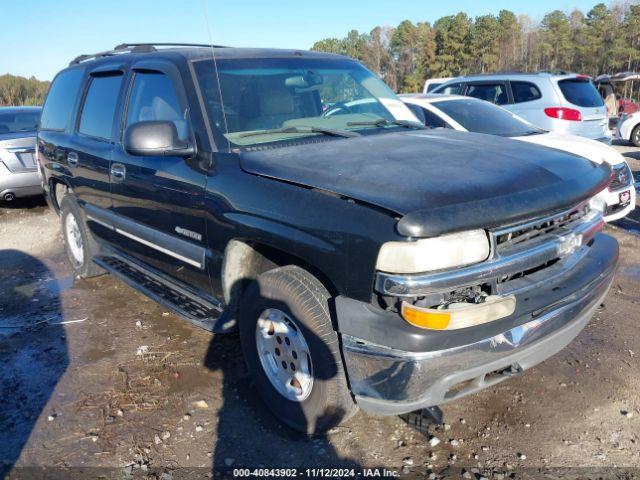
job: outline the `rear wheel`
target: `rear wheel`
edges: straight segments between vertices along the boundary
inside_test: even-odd
[[[284,423],[297,430],[311,435],[321,433],[351,417],[358,410],[349,391],[342,363],[337,333],[333,330],[328,307],[329,294],[322,284],[308,272],[296,266],[285,266],[263,273],[249,287],[243,298],[240,314],[240,335],[244,357],[254,384],[270,410]]]
[[[640,147],[640,125],[637,125],[632,131],[630,139],[634,146],[639,147]]]
[[[68,259],[76,275],[82,278],[87,278],[99,275],[105,273],[104,270],[97,265],[92,260],[93,256],[99,252],[99,246],[88,229],[81,211],[76,201],[71,196],[67,195],[62,199],[60,207],[61,213],[62,232],[65,240],[65,247]]]

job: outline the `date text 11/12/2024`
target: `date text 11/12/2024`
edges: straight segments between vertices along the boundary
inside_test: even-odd
[[[268,477],[279,478],[379,478],[391,478],[400,476],[398,471],[384,468],[364,468],[360,469],[348,468],[308,468],[299,470],[296,468],[260,468],[254,469],[242,468],[233,470],[233,478],[247,478],[251,477],[264,478]]]

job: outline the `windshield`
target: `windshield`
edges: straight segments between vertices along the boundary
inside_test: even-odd
[[[485,101],[470,99],[457,99],[433,102],[432,105],[440,110],[471,132],[481,133],[509,137],[513,137],[544,133],[544,131],[526,122],[500,107]]]
[[[587,79],[580,79],[576,78],[572,79],[562,80],[558,82],[561,91],[567,101],[575,105],[582,107],[602,107],[604,104],[601,96],[591,80]]]
[[[36,130],[40,115],[40,111],[18,111],[16,112],[0,112],[0,134],[7,134],[31,132],[35,132]]]
[[[370,132],[399,127],[392,122],[419,122],[411,112],[382,81],[357,62],[344,59],[293,58],[246,58],[217,60],[218,79],[212,59],[193,63],[216,141],[240,147],[328,134],[319,130],[330,130],[332,134],[369,131]]]

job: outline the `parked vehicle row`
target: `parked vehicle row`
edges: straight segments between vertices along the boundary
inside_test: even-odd
[[[615,125],[619,117],[625,114],[630,115],[638,111],[640,106],[629,97],[637,96],[637,91],[633,90],[634,82],[640,81],[640,74],[636,72],[621,72],[613,75],[601,75],[595,78],[594,82],[604,101],[607,111],[612,123]]]
[[[602,98],[589,76],[560,72],[544,72],[532,73],[503,73],[469,76],[455,78],[434,89],[432,93],[452,94],[469,96],[494,103],[518,115],[533,124],[546,130],[566,134],[578,135],[607,143],[612,142],[607,112]]]
[[[562,150],[588,159],[597,164],[605,163],[609,165],[612,173],[609,186],[598,195],[606,204],[605,220],[609,222],[625,217],[636,207],[636,192],[632,172],[623,156],[612,147],[588,138],[548,131],[541,129],[503,108],[483,100],[455,95],[433,94],[429,95],[406,95],[400,96],[429,128],[451,128],[457,130],[503,136]]]
[[[36,131],[41,111],[40,107],[0,107],[0,200],[11,202],[16,198],[42,194],[41,182],[35,158]]]
[[[306,51],[136,44],[77,58],[54,79],[44,106],[38,137],[39,158],[50,203],[60,214],[68,259],[80,278],[109,272],[189,320],[218,334],[238,330],[246,364],[256,390],[276,416],[291,427],[310,434],[324,431],[352,416],[358,408],[381,415],[400,414],[451,401],[517,375],[561,350],[584,328],[610,287],[618,258],[618,242],[601,231],[605,206],[597,194],[610,186],[610,166],[555,149],[498,136],[425,127],[383,82],[357,62],[343,56]]]

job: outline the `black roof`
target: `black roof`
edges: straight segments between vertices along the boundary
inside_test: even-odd
[[[157,54],[177,54],[189,59],[210,58],[214,49],[216,58],[284,58],[288,57],[339,58],[348,58],[341,55],[301,50],[261,48],[237,48],[215,45],[187,43],[183,44],[171,43],[137,43],[133,44],[120,44],[113,49],[92,54],[84,54],[77,57],[70,62],[69,66],[87,62],[123,56]]]

